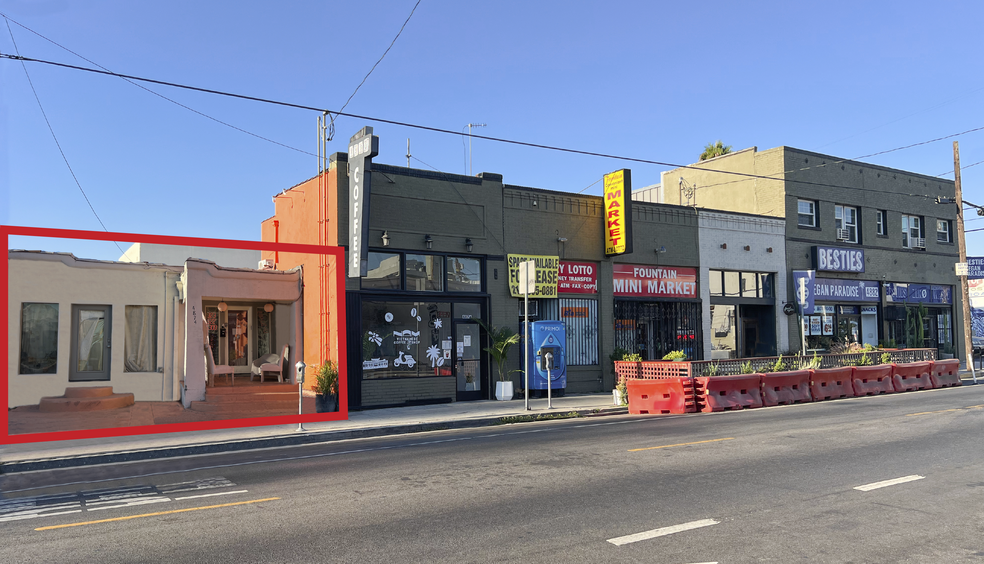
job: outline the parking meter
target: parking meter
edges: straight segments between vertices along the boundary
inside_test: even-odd
[[[298,415],[303,415],[303,390],[304,376],[306,365],[303,360],[299,360],[295,365],[296,371],[296,378],[298,386]],[[296,431],[301,432],[306,431],[303,427],[303,423],[299,422],[298,427]]]

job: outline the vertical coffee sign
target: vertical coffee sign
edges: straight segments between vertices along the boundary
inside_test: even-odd
[[[603,220],[605,236],[605,256],[610,256],[632,252],[631,195],[631,171],[626,168],[604,175],[604,202],[605,206]]]
[[[348,277],[362,277],[367,275],[368,255],[367,241],[369,232],[371,173],[371,159],[378,154],[379,137],[372,134],[372,127],[366,126],[350,138],[348,155],[349,171],[349,260]]]

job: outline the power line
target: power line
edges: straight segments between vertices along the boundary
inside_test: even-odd
[[[25,65],[22,61],[22,66],[32,91],[49,130],[64,161],[76,184],[93,214],[105,232],[109,231],[97,213],[82,187],[64,152],[48,118]],[[17,45],[8,21],[5,19],[6,26],[10,35],[15,51],[19,53],[19,49]],[[126,255],[118,242],[114,241],[121,254]]]
[[[981,164],[984,163],[984,159],[980,161],[976,162],[969,165],[963,166],[960,167],[960,170],[964,170]],[[948,174],[954,174],[954,169],[953,171],[952,169],[948,171],[937,175],[935,176],[944,176]]]
[[[422,0],[418,0],[396,35],[382,55],[375,63],[343,105],[340,111],[344,111],[349,103],[378,65],[386,56],[402,33],[408,23]],[[334,123],[335,117],[332,117],[329,127],[328,140],[330,141],[334,136]]]
[[[296,109],[326,113],[392,125],[452,135],[461,136],[461,132],[435,127],[314,107],[301,104],[280,101],[159,80],[140,77],[45,60],[0,53],[0,58],[40,63],[70,69],[125,78],[200,92],[281,106]],[[811,186],[824,187],[927,198],[936,197],[925,194],[906,194],[898,192],[801,180],[776,178],[772,176],[705,168],[693,165],[688,165],[574,149],[510,139],[481,135],[473,135],[474,138],[513,145],[623,161],[699,171],[766,180],[777,180]],[[984,129],[981,127],[927,141],[913,144],[863,156],[857,158],[865,158],[951,138]]]
[[[316,154],[276,141],[262,136],[226,122],[204,113],[154,91],[129,79],[120,77],[125,81],[152,94],[180,107],[227,127],[273,144],[308,155],[317,156]],[[0,16],[56,46],[103,70],[109,71],[109,69],[60,44],[36,31],[10,18],[1,11]]]

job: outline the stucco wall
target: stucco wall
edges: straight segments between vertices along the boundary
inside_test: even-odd
[[[698,210],[701,263],[700,268],[700,295],[702,302],[702,321],[705,359],[711,359],[712,342],[708,277],[710,269],[736,271],[767,272],[775,273],[777,349],[780,353],[789,349],[789,317],[782,313],[786,284],[785,221],[774,218],[725,213],[708,210]]]
[[[257,269],[262,252],[256,250],[230,249],[176,245],[167,245],[143,243],[133,243],[120,258],[119,262],[145,262],[169,265],[183,265],[188,258],[206,259],[224,267]]]
[[[63,395],[66,387],[85,386],[112,386],[116,393],[133,393],[137,401],[164,401],[176,399],[178,378],[173,378],[173,356],[165,352],[165,340],[173,331],[173,310],[179,269],[92,261],[80,261],[66,254],[10,253],[8,260],[9,273],[8,300],[8,377],[9,407],[37,404],[41,397]],[[72,304],[111,305],[110,381],[69,382],[69,367],[72,327]],[[59,304],[57,370],[55,374],[19,374],[22,304],[27,302],[54,303]],[[157,306],[158,326],[157,363],[160,371],[145,373],[124,372],[125,305],[144,305]]]

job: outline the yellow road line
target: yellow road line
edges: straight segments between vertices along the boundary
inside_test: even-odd
[[[651,447],[642,448],[634,449],[629,449],[629,452],[634,452],[674,447],[694,445],[708,443],[730,440],[734,440],[733,436],[728,438],[723,438],[708,440],[684,443]]]
[[[908,414],[905,416],[915,416],[928,414],[941,413],[956,411],[958,411],[963,408],[953,408],[955,409],[950,409],[935,411],[931,411]]]
[[[263,499],[206,506],[173,510],[113,518],[83,522],[73,523],[35,528],[35,531],[41,531],[65,528],[86,525],[120,521],[155,516],[165,515],[186,512],[235,506],[277,500],[282,499],[277,497]]]

